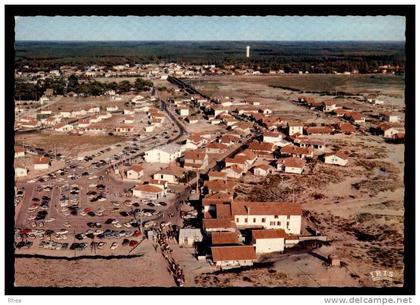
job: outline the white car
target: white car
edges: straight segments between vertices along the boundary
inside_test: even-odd
[[[87,179],[91,180],[99,178],[95,175],[92,176]]]
[[[69,228],[71,227],[71,224],[68,222],[64,222],[63,225],[64,227]]]
[[[113,227],[120,228],[123,226],[119,223],[114,223],[113,225],[115,226]]]
[[[117,248],[118,246],[117,242],[113,242],[111,245],[110,249],[113,250]]]
[[[52,217],[50,218],[45,220],[46,223],[54,222],[55,220],[56,219]]]

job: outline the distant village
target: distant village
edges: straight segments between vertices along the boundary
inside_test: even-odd
[[[348,152],[330,146],[328,141],[316,139],[316,136],[329,135],[339,137],[343,135],[372,134],[392,143],[403,143],[405,136],[404,122],[397,111],[379,111],[375,113],[364,113],[335,98],[318,100],[307,93],[289,102],[313,111],[314,115],[325,114],[334,123],[318,125],[305,121],[287,118],[256,101],[224,96],[208,96],[187,91],[192,88],[181,80],[186,77],[223,74],[242,75],[261,74],[257,69],[219,69],[212,65],[204,66],[162,64],[156,65],[115,66],[110,70],[94,65],[82,70],[62,65],[59,70],[35,73],[16,71],[16,79],[24,80],[75,75],[83,79],[95,78],[140,77],[182,85],[164,99],[154,89],[141,93],[132,91],[120,94],[115,90],[109,90],[99,97],[84,97],[74,92],[67,92],[65,98],[75,101],[59,107],[53,107],[58,95],[49,87],[37,101],[15,100],[15,133],[36,132],[74,136],[99,135],[120,138],[124,141],[171,130],[171,124],[177,124],[181,131],[182,141],[168,141],[149,149],[131,159],[128,153],[120,160],[114,157],[103,161],[110,167],[105,173],[129,184],[129,193],[133,200],[157,202],[174,195],[171,187],[180,186],[189,193],[184,202],[188,211],[181,213],[184,220],[196,219],[196,223],[179,227],[176,238],[180,246],[196,247],[197,260],[210,260],[213,265],[222,268],[251,266],[261,254],[281,252],[306,240],[326,239],[324,236],[302,234],[302,211],[299,202],[261,202],[244,200],[236,193],[240,181],[260,181],[274,175],[307,175],[318,162],[339,168],[349,166],[353,162]],[[20,182],[61,170],[57,165],[57,156],[48,155],[27,143],[15,146],[15,175]],[[367,94],[359,98],[359,102],[381,108],[384,103],[377,94]],[[157,238],[152,228],[159,223],[150,222],[144,227],[150,231],[149,238]],[[89,157],[81,155],[73,158],[81,162],[89,162]],[[393,67],[384,66],[377,72],[388,73]],[[201,126],[208,126],[218,128],[203,132]],[[24,165],[19,165],[19,160],[30,158]],[[269,71],[271,75],[285,71]]]

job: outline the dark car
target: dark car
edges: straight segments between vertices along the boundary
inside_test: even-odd
[[[106,224],[111,224],[115,219],[110,218],[106,220],[105,223]]]
[[[77,234],[76,233],[75,238],[79,240],[83,240],[83,235],[81,234]]]
[[[130,214],[125,211],[123,211],[119,213],[121,214],[120,215],[124,217],[130,216],[128,215]]]
[[[92,211],[91,211],[86,214],[92,217],[96,216],[96,214]]]
[[[122,246],[126,246],[129,245],[130,241],[128,239],[124,239],[122,243]]]

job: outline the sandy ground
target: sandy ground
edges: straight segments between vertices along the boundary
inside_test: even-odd
[[[166,269],[166,263],[161,254],[155,251],[151,242],[146,240],[138,248],[135,254],[144,255],[140,257],[107,259],[82,259],[69,261],[65,260],[59,260],[35,258],[16,258],[15,267],[15,285],[20,286],[43,287],[88,287],[117,286],[129,287],[150,286],[167,287],[175,285],[172,278]]]

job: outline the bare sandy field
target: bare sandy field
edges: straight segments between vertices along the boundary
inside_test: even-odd
[[[164,287],[175,286],[174,281],[166,269],[166,263],[162,255],[154,250],[151,242],[146,240],[141,245],[136,254],[144,254],[140,257],[113,259],[82,259],[69,261],[61,259],[60,260],[36,258],[16,258],[15,265],[15,286],[43,287],[102,287],[106,286],[125,287],[153,286]]]

